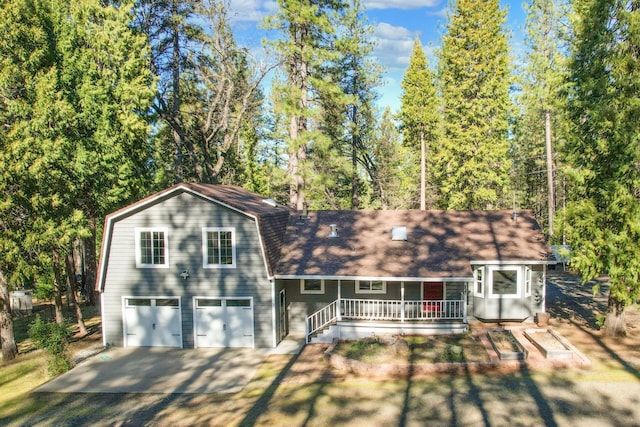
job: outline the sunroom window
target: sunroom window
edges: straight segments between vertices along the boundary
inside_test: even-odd
[[[515,266],[513,267],[495,267],[490,269],[489,284],[490,284],[489,295],[490,297],[499,298],[518,298],[521,294],[520,288],[521,286],[521,268]]]

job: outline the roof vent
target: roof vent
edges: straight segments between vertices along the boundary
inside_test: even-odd
[[[391,232],[392,237],[392,241],[406,241],[407,239],[407,230],[406,226],[393,226]]]
[[[268,199],[263,199],[262,202],[272,207],[277,207],[277,202],[274,200],[270,198],[266,198]]]
[[[339,236],[337,230],[337,225],[335,224],[330,224],[330,233],[329,237],[334,238],[338,237]]]

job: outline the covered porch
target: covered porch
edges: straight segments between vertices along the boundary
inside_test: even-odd
[[[354,322],[360,322],[360,326],[368,331],[377,329],[383,331],[407,330],[419,333],[424,328],[421,324],[430,323],[429,330],[438,329],[438,324],[450,323],[467,324],[467,307],[464,298],[463,294],[459,300],[432,299],[410,300],[362,299],[346,298],[339,298],[307,317],[305,324],[305,331],[306,341],[310,342],[313,337],[332,326],[342,323],[352,328],[358,325]]]

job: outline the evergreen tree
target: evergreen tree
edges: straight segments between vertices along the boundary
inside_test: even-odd
[[[402,143],[402,138],[389,107],[387,107],[383,114],[373,139],[370,151],[373,155],[373,161],[376,166],[375,172],[372,176],[372,185],[376,193],[376,199],[379,204],[371,207],[379,207],[383,209],[408,209],[417,205],[417,196],[415,192],[415,177],[419,175],[419,161],[414,161],[417,157],[414,151]]]
[[[514,143],[513,150],[516,188],[526,189],[521,196],[521,202],[527,207],[531,207],[548,232],[549,237],[553,236],[556,205],[557,182],[559,165],[554,155],[554,145],[567,139],[568,128],[563,106],[564,102],[561,92],[564,88],[567,66],[567,45],[569,37],[568,4],[549,0],[531,0],[524,5],[527,12],[527,40],[528,50],[525,64],[522,70],[522,93],[519,99],[521,110],[514,127]]]
[[[307,195],[307,185],[313,178],[313,164],[308,161],[308,153],[314,150],[320,162],[331,147],[331,140],[319,130],[322,117],[321,100],[332,100],[334,96],[342,96],[338,82],[322,73],[340,57],[335,48],[335,41],[337,12],[345,6],[341,0],[277,0],[277,12],[264,22],[267,28],[279,31],[282,37],[267,43],[276,53],[286,80],[285,84],[273,86],[274,92],[279,94],[277,108],[288,117],[289,124],[288,139],[288,167],[287,174],[290,180],[289,200],[292,207],[300,210],[305,207]],[[320,181],[330,179],[328,175],[318,177]],[[319,182],[324,188],[332,184]]]
[[[147,69],[146,40],[131,30],[131,5],[107,6],[96,0],[83,0],[70,3],[61,1],[5,2],[2,6],[3,21],[0,25],[0,115],[2,138],[0,187],[2,198],[0,209],[0,229],[11,229],[10,233],[0,233],[3,263],[0,267],[10,286],[48,276],[56,289],[56,318],[62,322],[61,291],[74,272],[67,263],[73,242],[79,238],[96,238],[97,226],[106,213],[132,198],[137,198],[145,176],[148,157],[145,141],[148,129],[143,115],[150,105],[152,81]]]
[[[427,174],[431,177],[432,155],[437,149],[439,145],[440,123],[440,111],[435,83],[435,78],[428,65],[427,60],[420,41],[416,37],[408,68],[403,78],[402,85],[403,92],[400,116],[403,130],[404,144],[414,150],[419,149],[420,157],[420,210],[426,210],[426,196]],[[433,179],[428,179],[430,184]]]
[[[572,248],[571,265],[580,272],[585,282],[603,273],[608,274],[610,286],[605,328],[607,336],[625,334],[624,309],[640,299],[640,252],[637,245],[640,240],[640,133],[638,126],[640,116],[640,2],[612,0],[605,1],[583,0],[575,3],[577,17],[570,75],[570,114],[574,129],[574,134],[565,148],[565,156],[573,186],[564,224],[568,242]]]
[[[376,124],[374,109],[374,104],[377,97],[376,88],[380,83],[382,69],[371,56],[374,46],[372,41],[373,27],[367,23],[361,0],[349,0],[348,5],[340,12],[336,48],[340,56],[332,70],[333,79],[339,82],[342,93],[342,105],[338,104],[338,108],[331,112],[330,107],[325,105],[325,111],[335,116],[337,120],[329,120],[325,128],[329,132],[334,131],[332,139],[340,143],[350,162],[350,176],[347,181],[351,181],[350,190],[350,209],[356,209],[360,207],[359,193],[363,191],[362,175],[367,174],[370,180],[375,173],[376,165],[370,153],[369,147]],[[340,134],[335,134],[336,129],[344,129]]]
[[[500,9],[498,0],[490,0],[479,2],[471,0],[457,0],[450,16],[439,59],[441,87],[443,99],[444,133],[440,151],[436,154],[435,180],[442,194],[438,204],[441,208],[454,209],[477,209],[496,208],[506,203],[511,163],[508,157],[508,122],[510,110],[510,67],[507,37],[503,28],[506,12]]]

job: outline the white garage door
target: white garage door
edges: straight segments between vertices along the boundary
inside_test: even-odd
[[[125,346],[130,347],[182,347],[182,335],[180,307],[180,299],[172,297],[125,297],[124,302],[124,318]]]
[[[194,317],[196,341],[195,347],[253,347],[253,310],[251,298],[194,298]]]

